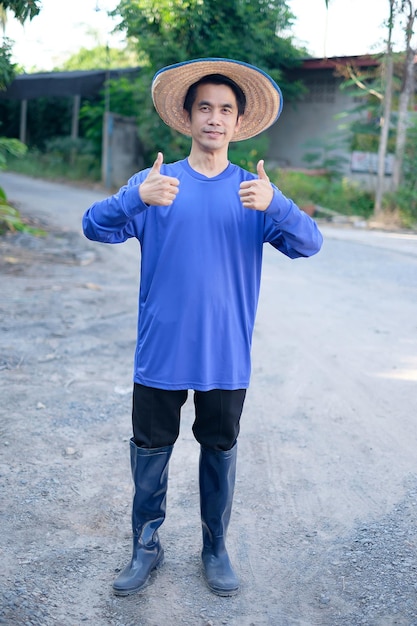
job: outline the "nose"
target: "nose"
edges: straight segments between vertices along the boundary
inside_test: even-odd
[[[220,112],[214,108],[212,110],[211,108],[210,117],[209,115],[208,122],[209,124],[218,125],[220,124]]]

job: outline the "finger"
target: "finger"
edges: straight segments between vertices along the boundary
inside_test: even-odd
[[[251,197],[254,195],[252,191],[249,189],[240,189],[239,194],[240,198],[242,199],[246,199]]]
[[[257,165],[257,171],[259,179],[261,179],[265,180],[269,182],[269,178],[266,173],[264,167],[264,160],[260,160]]]
[[[169,183],[170,188],[178,188],[180,183],[179,179],[178,179],[174,177],[170,177],[166,176],[165,179],[167,183]]]
[[[158,152],[157,158],[156,159],[152,167],[152,171],[159,173],[160,173],[161,166],[163,162],[163,156],[162,152]]]

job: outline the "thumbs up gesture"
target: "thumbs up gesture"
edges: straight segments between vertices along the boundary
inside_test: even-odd
[[[139,194],[143,202],[148,205],[161,206],[168,206],[173,202],[179,190],[179,179],[164,175],[160,172],[163,161],[163,154],[159,151],[157,157],[147,177],[139,187]]]
[[[246,208],[262,211],[266,210],[271,202],[273,197],[273,189],[268,176],[267,175],[264,168],[264,161],[260,160],[257,165],[258,179],[251,180],[242,182],[240,186],[239,195],[243,206]]]

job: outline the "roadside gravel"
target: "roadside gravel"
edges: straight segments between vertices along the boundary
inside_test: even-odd
[[[197,447],[191,433],[193,411],[191,395],[184,408],[180,439],[171,458],[167,519],[160,533],[166,552],[166,563],[142,594],[118,599],[111,592],[112,578],[130,557],[130,522],[131,488],[129,462],[131,375],[135,336],[139,260],[137,246],[101,246],[87,241],[80,233],[79,216],[93,194],[56,185],[29,182],[35,198],[22,200],[21,209],[47,229],[45,239],[21,233],[0,238],[0,528],[0,624],[11,626],[363,626],[417,626],[417,441],[415,379],[417,257],[406,252],[373,247],[325,227],[326,243],[321,258],[296,264],[266,252],[262,296],[254,340],[254,371],[242,421],[235,503],[229,535],[230,551],[242,581],[242,592],[234,598],[215,598],[205,587],[200,567],[201,533],[198,512]],[[60,203],[71,194],[71,207],[64,205],[62,217],[53,211],[55,192]],[[27,179],[17,179],[23,194]]]

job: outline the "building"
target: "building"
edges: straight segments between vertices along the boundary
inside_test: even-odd
[[[304,157],[314,146],[319,147],[325,143],[337,140],[342,141],[340,114],[346,113],[343,123],[354,119],[353,109],[357,106],[357,101],[347,91],[340,88],[344,79],[340,72],[340,68],[348,66],[364,71],[376,68],[379,64],[378,58],[370,56],[357,56],[353,57],[337,57],[322,59],[306,59],[299,68],[293,70],[292,78],[302,81],[306,88],[306,92],[297,102],[285,102],[279,122],[268,131],[270,141],[268,159],[271,164],[286,168],[302,169],[307,167]],[[343,170],[346,176],[360,182],[371,190],[375,188],[376,180],[376,156],[368,153],[352,153],[344,149],[342,145],[334,152],[345,159]],[[392,155],[387,158],[386,172],[388,178],[392,172]]]
[[[304,169],[308,166],[304,158],[306,154],[330,141],[335,142],[339,147],[332,152],[344,159],[343,171],[345,175],[359,182],[372,191],[376,185],[376,155],[368,153],[352,153],[344,148],[339,128],[341,114],[346,114],[343,121],[353,120],[355,115],[353,111],[357,104],[356,99],[345,90],[340,89],[343,79],[340,71],[344,66],[366,71],[377,68],[380,60],[371,56],[355,56],[351,57],[313,58],[305,59],[298,68],[292,70],[293,81],[301,81],[307,90],[296,102],[285,102],[279,122],[267,131],[270,142],[267,157],[268,165],[286,168]],[[102,90],[108,78],[114,79],[126,75],[136,78],[141,68],[130,68],[121,70],[100,70],[19,75],[5,92],[0,92],[0,98],[10,98],[20,103],[20,139],[25,142],[26,130],[27,100],[41,96],[56,95],[73,98],[72,128],[71,137],[78,137],[78,114],[81,97],[97,93]],[[138,165],[137,145],[127,146],[135,126],[134,118],[123,120],[107,111],[103,151],[103,180],[109,184],[117,184],[133,172]],[[386,179],[388,188],[392,167],[392,155],[388,155],[386,163]],[[113,134],[113,128],[118,128],[121,134]],[[108,156],[117,155],[111,164]],[[123,151],[118,148],[119,142],[123,141]],[[126,174],[123,168],[129,163]],[[134,153],[130,157],[128,153],[131,149]]]

